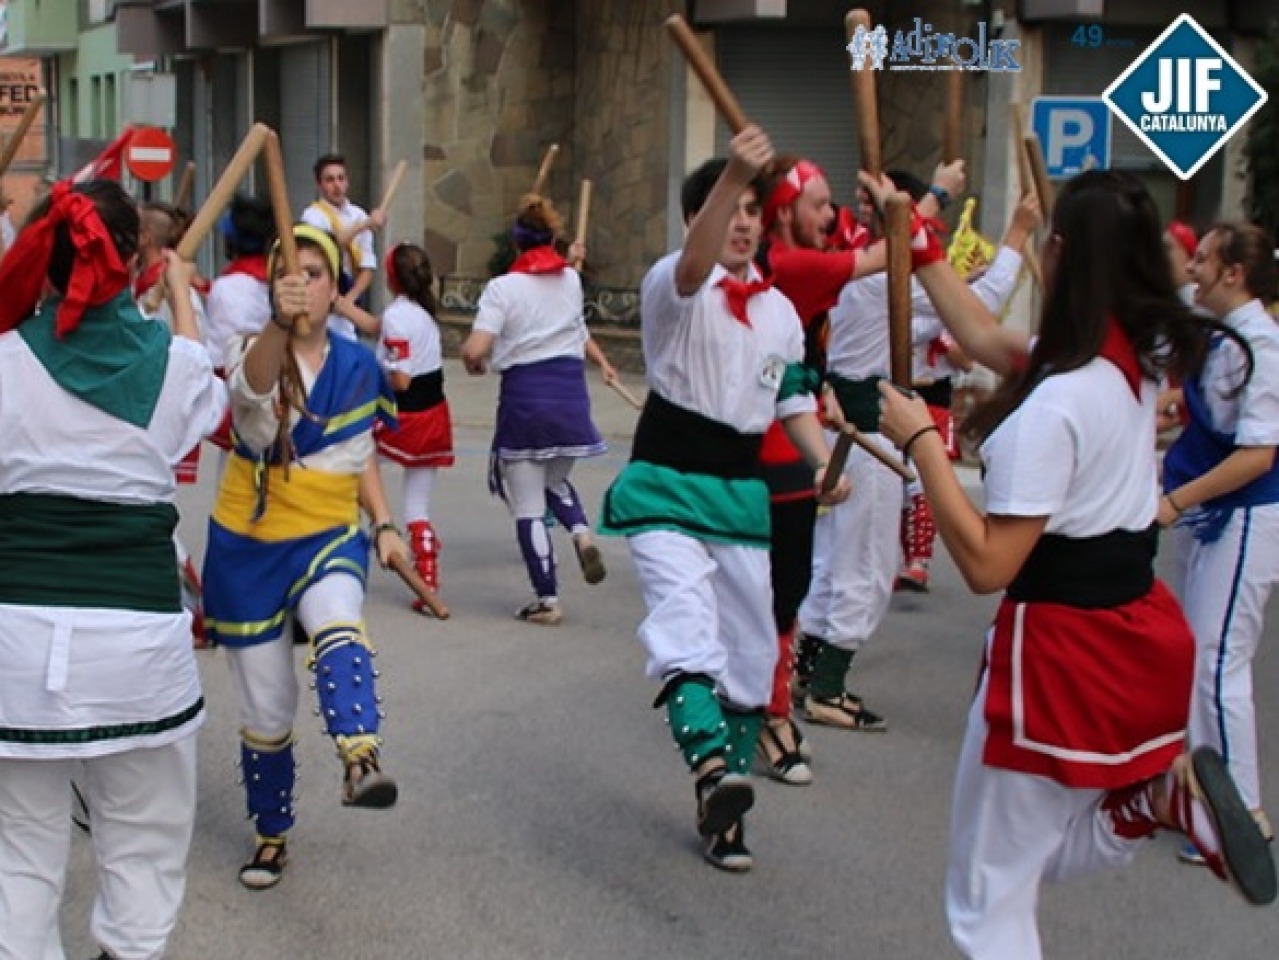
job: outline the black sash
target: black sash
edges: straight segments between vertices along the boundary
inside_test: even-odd
[[[760,476],[759,454],[764,434],[743,434],[729,426],[678,406],[650,390],[636,430],[632,450],[632,459],[651,463],[684,472],[715,476],[727,479],[756,478]]]
[[[443,384],[443,372],[442,368],[432,372],[414,376],[406,390],[395,393],[397,411],[405,413],[419,412],[431,408],[444,401]]]
[[[1017,602],[1047,602],[1088,609],[1120,607],[1147,594],[1154,585],[1153,562],[1158,545],[1157,526],[1148,529],[1138,532],[1118,530],[1090,538],[1071,538],[1048,534],[1042,536],[1006,592],[1008,599]]]

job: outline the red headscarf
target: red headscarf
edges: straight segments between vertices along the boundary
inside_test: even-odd
[[[53,186],[48,214],[24,228],[0,264],[0,289],[6,294],[0,300],[0,333],[12,330],[33,313],[48,273],[56,228],[63,223],[68,226],[74,257],[65,294],[58,309],[55,328],[59,340],[76,328],[86,309],[108,302],[129,284],[129,274],[91,198],[73,191],[70,181],[62,180]]]
[[[818,178],[824,178],[824,174],[820,167],[808,160],[800,160],[777,184],[764,202],[762,214],[763,225],[766,230],[771,229],[780,209],[793,203],[801,194],[806,184]]]
[[[1166,233],[1184,250],[1188,257],[1193,258],[1196,252],[1198,240],[1194,230],[1183,221],[1175,220],[1169,222],[1166,228]]]
[[[403,292],[399,277],[394,264],[394,258],[400,244],[398,243],[389,248],[386,252],[383,263],[387,286],[394,295],[398,296]]]

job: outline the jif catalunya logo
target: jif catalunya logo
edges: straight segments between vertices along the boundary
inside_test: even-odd
[[[1190,15],[1183,14],[1103,93],[1108,106],[1183,180],[1192,177],[1267,100],[1266,93]]]

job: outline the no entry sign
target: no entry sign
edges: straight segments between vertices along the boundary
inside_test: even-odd
[[[170,136],[161,129],[154,127],[141,127],[134,130],[125,151],[126,164],[131,173],[139,179],[150,182],[157,181],[169,175],[176,163],[176,147]]]

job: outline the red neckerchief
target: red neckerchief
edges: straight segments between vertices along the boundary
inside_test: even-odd
[[[87,309],[107,302],[128,286],[129,274],[92,200],[85,195],[73,192],[71,181],[63,180],[53,185],[48,213],[22,230],[0,264],[0,332],[11,330],[31,315],[39,300],[48,271],[56,228],[63,223],[68,227],[74,255],[70,276],[56,317],[56,334],[60,339],[76,328]]]
[[[568,262],[549,245],[545,245],[532,248],[520,254],[512,264],[508,272],[513,273],[542,274],[556,273],[569,267]]]
[[[928,342],[926,356],[926,365],[931,368],[937,366],[940,361],[948,355],[948,347],[944,338],[939,336]]]
[[[1105,336],[1099,356],[1115,365],[1124,376],[1135,397],[1140,400],[1141,392],[1141,383],[1144,375],[1136,352],[1129,338],[1117,321],[1112,318],[1107,323]]]
[[[231,261],[223,270],[222,275],[227,276],[235,274],[244,274],[264,283],[268,282],[267,263],[267,258],[265,254],[242,255]]]
[[[748,302],[751,297],[772,288],[773,282],[771,278],[751,281],[742,281],[726,274],[715,285],[724,291],[728,311],[742,324],[749,328],[751,327],[747,309]]]
[[[165,261],[162,259],[139,272],[134,279],[132,288],[135,299],[140,299],[161,280],[165,267]]]

